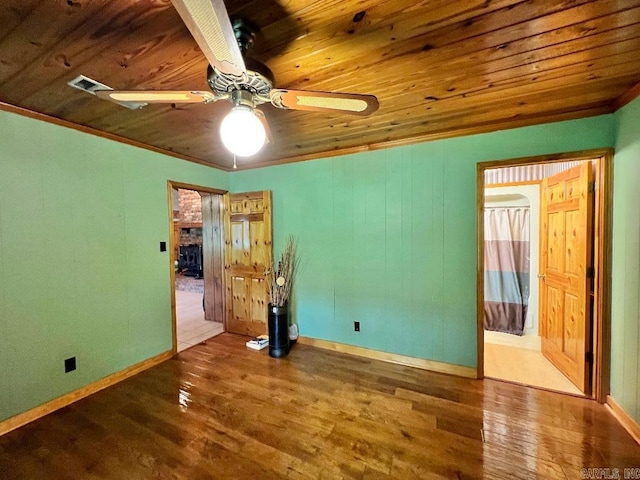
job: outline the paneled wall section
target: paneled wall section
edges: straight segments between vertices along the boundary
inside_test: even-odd
[[[169,252],[160,252],[159,243],[170,239],[167,179],[226,189],[228,184],[227,173],[20,116],[0,111],[0,267],[3,277],[0,287],[0,420],[32,408],[169,349],[172,345]],[[64,360],[74,355],[77,360],[77,371],[64,374]]]
[[[301,261],[292,311],[303,335],[455,364],[474,366],[476,357],[475,282],[476,245],[475,202],[476,162],[612,146],[615,135],[612,115],[475,136],[229,174],[0,111],[0,267],[6,279],[0,287],[0,419],[6,418],[171,348],[169,260],[158,244],[169,239],[167,179],[240,192],[269,189],[273,192],[275,253],[290,233],[299,237]],[[78,370],[64,375],[63,359],[77,355]],[[361,321],[361,333],[353,332],[353,321]]]
[[[636,100],[616,113],[617,134],[614,164],[613,250],[612,321],[612,337],[611,394],[617,403],[638,422],[640,422],[640,219],[640,98]]]
[[[301,335],[432,360],[474,367],[476,360],[476,162],[612,146],[613,140],[613,120],[610,115],[594,118],[434,142],[327,159],[231,173],[231,190],[237,192],[269,189],[273,192],[274,240],[276,255],[288,233],[299,238],[301,266],[295,285],[293,315],[299,324]],[[353,321],[360,321],[361,332],[354,332]]]

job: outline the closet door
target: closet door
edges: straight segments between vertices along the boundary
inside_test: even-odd
[[[226,194],[224,200],[225,256],[226,314],[227,332],[253,336],[267,333],[267,311],[268,299],[264,271],[272,264],[271,191],[259,191],[246,193]]]

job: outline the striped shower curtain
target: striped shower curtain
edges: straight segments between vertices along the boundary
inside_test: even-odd
[[[484,329],[519,335],[523,335],[529,296],[529,245],[529,207],[490,207],[484,209],[484,227],[485,231],[484,254],[484,288],[485,292],[484,305]]]

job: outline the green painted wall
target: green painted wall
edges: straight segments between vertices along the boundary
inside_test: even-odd
[[[293,234],[298,238],[302,264],[297,281],[292,314],[299,324],[302,335],[438,361],[475,367],[476,363],[476,198],[476,162],[612,146],[614,139],[614,121],[611,115],[484,134],[346,156],[231,173],[230,191],[273,190],[274,252],[279,253],[286,235]],[[353,332],[353,323],[361,321],[361,333]]]
[[[227,173],[12,114],[0,112],[0,411],[0,420],[29,409],[171,348],[170,277],[168,252],[159,253],[159,241],[169,241],[167,179],[228,189]],[[64,374],[64,358],[77,356],[77,371]]]
[[[279,251],[289,232],[299,237],[302,262],[292,310],[303,335],[461,365],[475,366],[475,231],[475,180],[476,162],[611,146],[616,133],[613,115],[440,141],[361,154],[239,172],[230,174],[0,111],[0,339],[0,419],[7,418],[171,348],[170,295],[168,253],[159,253],[158,242],[168,240],[167,179],[238,191],[269,189],[273,190],[275,251]],[[639,105],[637,101],[615,116],[620,128],[616,161],[616,232],[627,222],[633,227],[615,243],[614,294],[626,302],[614,314],[614,337],[613,394],[637,419],[638,247],[637,179]],[[63,359],[76,355],[79,370],[63,374]],[[635,247],[635,269],[625,262]],[[353,333],[353,320],[362,322],[362,332]],[[635,371],[634,388],[627,386]]]
[[[612,314],[611,395],[636,421],[640,422],[640,231],[640,98],[615,113],[617,132],[614,166],[613,241]]]

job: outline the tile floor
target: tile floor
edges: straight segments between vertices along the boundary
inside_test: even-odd
[[[224,332],[222,323],[209,321],[204,320],[204,314],[202,304],[202,293],[179,290],[176,290],[176,304],[178,352],[182,351]]]
[[[486,377],[514,382],[582,396],[582,392],[549,361],[542,354],[535,340],[497,332],[485,332],[484,355],[484,372]]]

